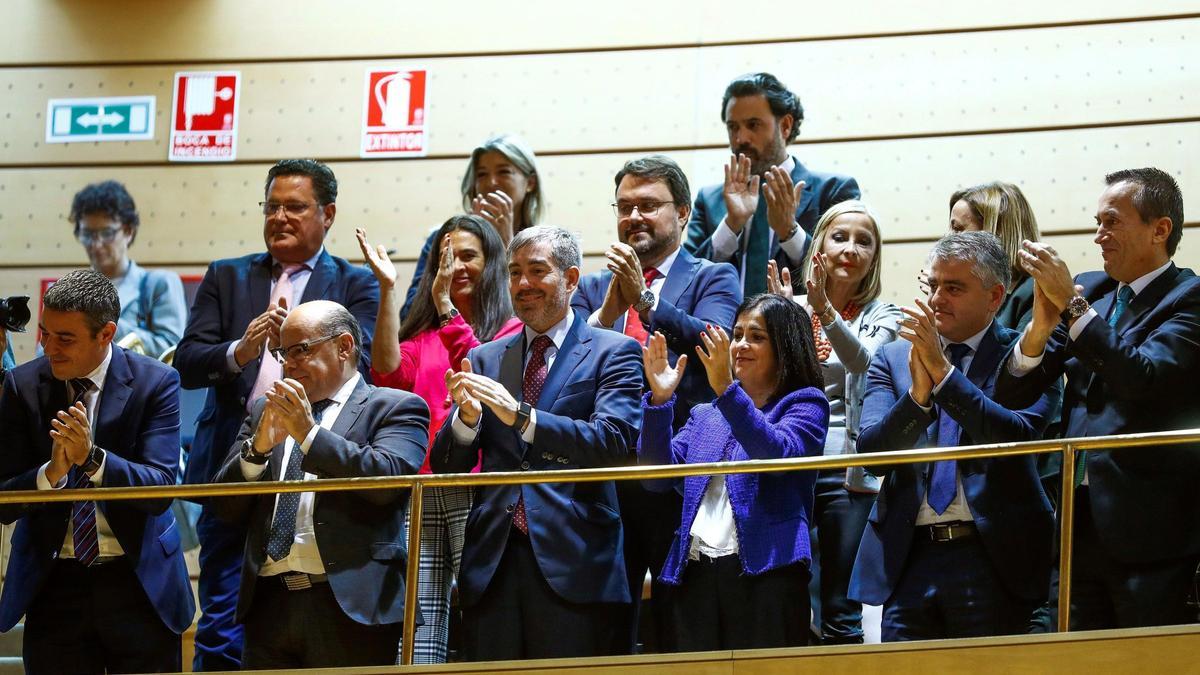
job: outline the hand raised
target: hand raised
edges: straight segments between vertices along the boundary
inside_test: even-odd
[[[793,299],[793,287],[791,274],[789,268],[783,267],[781,270],[774,259],[768,261],[767,266],[767,278],[768,292],[778,295],[790,300]]]
[[[825,314],[829,306],[826,288],[829,262],[825,253],[817,252],[812,257],[813,264],[811,278],[806,281],[806,287],[809,305],[818,316]]]
[[[730,229],[739,234],[757,210],[761,177],[751,174],[751,160],[742,153],[736,156],[732,156],[724,171],[723,196],[726,208],[726,222]]]
[[[374,274],[380,286],[381,292],[386,292],[395,286],[397,275],[397,271],[384,246],[380,245],[373,247],[367,242],[365,228],[356,228],[355,234],[366,262]]]
[[[460,364],[460,370],[448,369],[445,374],[445,381],[450,397],[458,407],[459,419],[469,427],[473,427],[477,424],[482,412],[481,404],[465,385],[465,377],[473,371],[469,359],[463,358]]]
[[[796,224],[796,213],[805,184],[803,181],[794,185],[789,173],[777,165],[766,172],[763,193],[767,201],[767,216],[768,224],[780,240],[786,239]]]
[[[916,307],[901,307],[904,317],[901,321],[898,336],[912,343],[912,353],[921,360],[923,367],[935,383],[941,381],[949,371],[951,366],[943,351],[933,312],[923,300],[915,299]]]
[[[472,213],[483,218],[494,226],[506,246],[515,234],[514,202],[504,191],[495,191],[490,193],[476,195],[472,201]]]
[[[710,386],[717,396],[722,395],[733,382],[733,377],[730,353],[730,340],[724,329],[718,326],[709,325],[701,335],[702,345],[696,346],[696,351],[705,369]]]
[[[661,332],[657,331],[649,337],[646,347],[642,349],[645,374],[651,390],[651,397],[650,401],[652,405],[661,405],[667,402],[675,392],[681,380],[685,370],[687,361],[687,355],[680,355],[674,367],[669,365],[669,356],[666,344],[666,339]]]
[[[442,241],[441,250],[439,254],[438,269],[431,286],[431,293],[434,304],[440,314],[447,314],[453,306],[450,293],[454,272],[455,254],[450,236],[445,236]]]
[[[911,385],[909,391],[910,397],[921,406],[929,407],[934,382],[925,367],[915,348],[909,352],[908,364],[910,371]]]
[[[1024,240],[1018,255],[1021,267],[1034,278],[1035,282],[1044,294],[1046,299],[1050,301],[1060,313],[1065,310],[1068,303],[1076,293],[1074,281],[1065,262],[1049,244]]]

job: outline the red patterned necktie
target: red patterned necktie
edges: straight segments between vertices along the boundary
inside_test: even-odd
[[[545,356],[547,349],[554,344],[548,336],[540,335],[533,340],[530,347],[531,353],[529,361],[524,373],[522,391],[523,401],[529,403],[531,407],[535,407],[546,379],[548,370]],[[513,516],[513,525],[524,534],[528,535],[528,524],[523,495],[521,495],[514,509]]]
[[[646,345],[649,336],[646,329],[642,323],[639,314],[635,308],[631,306],[627,313],[625,324],[624,334],[637,340],[639,344]],[[658,270],[655,268],[649,268],[644,271],[644,276],[646,288],[649,288],[652,282],[658,275]]]

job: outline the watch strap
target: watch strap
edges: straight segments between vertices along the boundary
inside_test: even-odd
[[[522,401],[519,404],[515,419],[512,428],[519,433],[523,433],[532,413],[532,407],[528,402]]]
[[[242,443],[242,447],[240,453],[240,458],[248,463],[256,465],[263,465],[267,463],[270,457],[270,453],[263,454],[259,453],[254,450],[254,437],[246,438]]]

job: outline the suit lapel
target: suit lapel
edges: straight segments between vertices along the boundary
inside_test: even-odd
[[[105,448],[120,448],[118,434],[126,426],[121,424],[121,419],[132,391],[132,374],[129,368],[125,351],[121,348],[113,346],[111,359],[100,398],[99,410],[95,416],[96,424],[94,439],[96,444]]]
[[[51,443],[48,433],[51,428],[50,423],[55,417],[58,411],[67,409],[68,404],[67,383],[57,379],[53,375],[47,359],[43,359],[39,369],[39,381],[37,393],[43,431],[39,438],[40,445],[45,449],[45,455],[48,459],[50,453]]]
[[[336,274],[336,267],[327,251],[322,251],[316,262],[300,301],[301,303],[328,297],[327,293],[334,281]]]
[[[262,254],[262,256],[251,265],[249,272],[249,292],[250,304],[247,323],[259,314],[266,310],[271,295],[272,269],[272,261],[269,254]]]
[[[360,376],[359,380],[336,419],[330,430],[334,434],[344,438],[349,430],[360,416],[368,396],[370,388]]]
[[[1003,347],[999,332],[1002,328],[994,321],[984,335],[974,356],[966,374],[969,381],[982,390],[987,389],[998,370],[997,366],[1003,355]]]
[[[699,261],[681,247],[671,267],[666,273],[666,279],[660,291],[660,298],[665,300],[672,305],[678,305],[681,295],[692,283],[699,265]]]
[[[1150,309],[1157,307],[1163,298],[1176,284],[1176,278],[1179,274],[1179,270],[1173,263],[1145,288],[1134,297],[1120,318],[1115,328],[1118,335],[1122,334],[1139,322]]]
[[[566,337],[548,373],[535,408],[549,410],[572,373],[590,351],[590,328],[582,316],[577,313]]]
[[[815,186],[810,174],[797,158],[793,156],[794,165],[791,176],[794,185],[803,180],[806,184],[802,192],[800,200],[797,206],[797,214],[802,213],[806,210],[814,198],[815,192]]]
[[[525,336],[525,330],[523,329],[508,340],[501,358],[499,370],[498,381],[516,398],[520,398],[523,386],[523,363]]]

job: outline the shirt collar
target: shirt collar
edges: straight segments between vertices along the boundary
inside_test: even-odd
[[[971,356],[978,352],[978,348],[987,332],[992,329],[992,323],[989,323],[984,329],[970,337],[961,343],[971,347]],[[944,352],[946,347],[952,343],[943,337],[940,337],[941,344]]]
[[[574,321],[574,310],[569,307],[565,317],[544,333],[539,333],[535,331],[527,325],[524,327],[526,345],[532,344],[533,339],[540,335],[547,335],[552,341],[556,350],[560,349]]]
[[[1131,287],[1135,296],[1139,294],[1151,283],[1169,268],[1172,261],[1168,259],[1168,262],[1160,267],[1136,279],[1127,285]],[[1125,286],[1126,284],[1122,283],[1117,287]]]
[[[784,162],[778,166],[785,171],[790,175],[793,171],[796,165],[795,159],[789,154]]]
[[[323,246],[322,246],[315,255],[302,263],[305,269],[310,270],[314,270],[317,261],[325,250]],[[273,258],[273,256],[271,257],[272,263],[272,271],[278,265],[283,266],[283,263]]]
[[[339,407],[345,405],[362,376],[356,371],[351,378],[344,383],[329,399],[338,405]]]
[[[666,278],[679,254],[679,248],[677,248],[657,265],[654,267],[657,271],[657,278]]]
[[[112,355],[112,345],[110,344],[107,349],[106,355],[100,364],[92,371],[84,377],[90,380],[99,392],[104,389],[104,384],[111,361]]]

